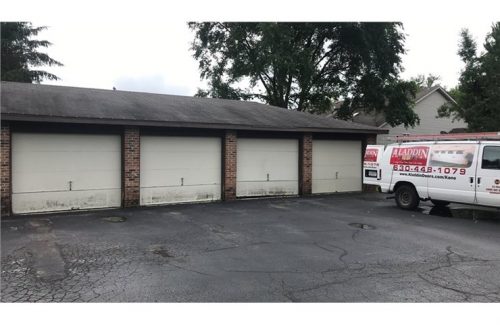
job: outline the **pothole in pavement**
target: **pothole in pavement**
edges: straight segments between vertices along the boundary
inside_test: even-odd
[[[376,227],[371,225],[360,223],[349,223],[349,227],[350,225],[351,227],[365,230],[371,230],[376,229]]]
[[[170,258],[175,257],[172,252],[171,252],[162,246],[156,245],[150,246],[150,249],[149,249],[152,253],[166,258]]]
[[[114,223],[116,223],[124,222],[128,219],[126,217],[120,216],[112,216],[108,217],[104,217],[101,219],[107,222]]]

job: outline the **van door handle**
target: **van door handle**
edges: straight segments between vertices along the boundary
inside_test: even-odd
[[[474,183],[474,178],[473,177],[469,177],[469,180],[471,184]]]
[[[481,184],[481,177],[478,177],[477,179],[477,183],[478,185]]]

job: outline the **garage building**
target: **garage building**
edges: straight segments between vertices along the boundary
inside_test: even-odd
[[[373,142],[377,134],[387,132],[382,129],[280,108],[253,102],[107,90],[1,82],[1,193],[2,215],[101,208],[126,207],[187,202],[201,202],[236,199],[246,197],[297,195],[360,191],[362,184],[361,172],[363,151],[367,143]]]

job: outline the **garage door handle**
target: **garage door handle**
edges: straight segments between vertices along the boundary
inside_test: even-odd
[[[185,185],[184,184],[184,178],[181,178],[181,186]]]
[[[72,191],[72,181],[69,181],[69,191]]]
[[[338,178],[338,172],[336,172],[335,177],[337,180]]]
[[[267,175],[267,181],[269,181],[269,172]]]

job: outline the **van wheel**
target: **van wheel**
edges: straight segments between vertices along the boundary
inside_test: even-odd
[[[431,200],[432,204],[437,207],[444,207],[450,204],[450,202],[438,200]]]
[[[395,191],[395,199],[398,206],[399,207],[406,210],[412,210],[416,209],[419,204],[420,199],[414,187],[410,185],[402,185]]]

